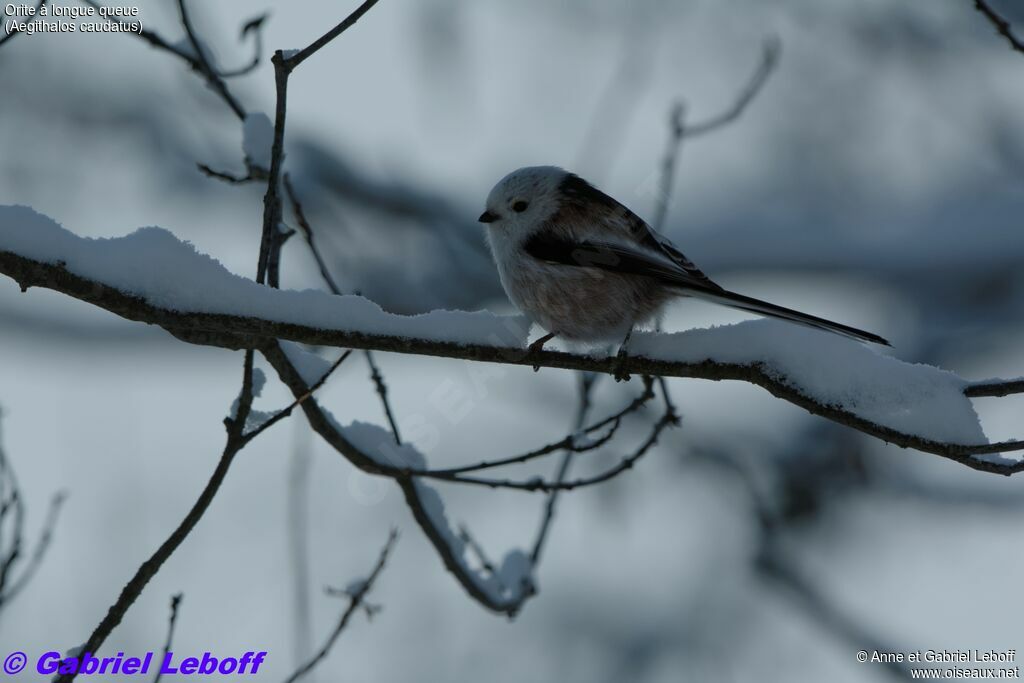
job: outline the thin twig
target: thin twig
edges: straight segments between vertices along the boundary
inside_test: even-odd
[[[188,39],[194,51],[196,58],[195,63],[211,87],[226,103],[240,120],[245,120],[246,112],[230,92],[223,80],[210,63],[208,57],[197,36],[188,13],[185,0],[177,0],[180,18]]]
[[[281,420],[289,416],[293,411],[322,387],[338,367],[352,354],[352,350],[346,350],[316,382],[302,395],[296,398],[286,407],[278,411],[272,416],[251,431],[246,433],[242,437],[246,443],[252,440]]]
[[[24,570],[15,576],[15,568],[22,560],[25,541],[25,505],[14,469],[0,442],[0,609],[14,599],[33,578],[50,546],[62,506],[67,497],[65,492],[59,491],[53,495],[34,550]],[[2,540],[8,526],[11,537],[6,547]]]
[[[408,475],[419,476],[435,474],[446,475],[456,475],[523,463],[562,450],[568,450],[579,453],[597,449],[609,441],[617,431],[624,417],[638,410],[654,396],[649,384],[645,383],[644,391],[623,408],[616,412],[559,440],[528,452],[505,458],[483,461],[470,465],[441,469],[408,470]],[[586,442],[580,445],[578,436],[590,434],[603,428],[611,424],[610,429],[596,440]],[[575,424],[580,424],[579,420],[585,419],[586,413],[582,411]]]
[[[265,283],[268,264],[272,247],[273,235],[281,222],[282,210],[279,192],[279,184],[282,170],[284,153],[283,149],[287,108],[288,71],[284,68],[282,51],[278,50],[274,54],[271,61],[274,66],[276,95],[274,131],[271,152],[271,165],[267,180],[267,188],[264,198],[263,222],[256,281],[261,284]]]
[[[532,566],[536,568],[539,564],[541,555],[553,520],[560,491],[556,490],[550,492],[545,503],[542,517],[530,556]],[[592,406],[591,395],[599,375],[593,373],[582,372],[578,374],[578,406],[574,421],[574,431],[578,432],[584,425]],[[575,452],[575,448],[569,447],[564,452],[557,472],[555,481],[560,484],[564,482],[567,477]],[[605,440],[609,440],[620,423],[617,419]],[[645,390],[643,395],[650,395],[651,391],[650,383],[645,379],[644,386]],[[634,402],[637,406],[642,405]]]
[[[16,28],[4,36],[0,37],[0,46],[4,45],[8,41],[12,39],[20,33],[22,32]],[[38,15],[43,6],[46,4],[47,0],[39,0],[35,8],[34,15]]]
[[[342,295],[341,290],[332,276],[316,244],[313,229],[305,214],[303,207],[291,182],[289,173],[284,173],[283,178],[283,184],[299,229],[305,240],[317,264],[321,276],[328,288],[333,294]]]
[[[283,178],[284,188],[300,231],[304,238],[316,262],[322,278],[330,291],[336,295],[341,295],[342,291],[331,274],[326,262],[316,244],[312,227],[306,216],[302,205],[292,184],[288,173],[284,173]],[[371,351],[365,350],[365,357],[371,371],[371,377],[396,443],[401,446],[401,438],[397,422],[388,398],[388,391],[383,376],[378,367]]]
[[[477,558],[482,568],[490,575],[496,576],[496,569],[495,565],[488,557],[482,547],[471,534],[468,528],[464,526],[460,526],[459,533],[459,537],[473,553]]]
[[[607,443],[615,436],[621,423],[617,418],[608,430],[597,439],[585,441],[580,446],[579,439],[579,433],[568,435],[559,441],[548,444],[532,451],[504,458],[480,462],[476,464],[442,469],[409,470],[409,474],[413,476],[429,476],[434,474],[445,475],[458,475],[523,463],[560,451],[567,451],[574,454],[583,453],[598,449]]]
[[[377,0],[366,0],[363,4],[336,26],[311,44],[299,52],[286,58],[282,50],[276,50],[271,60],[274,66],[276,97],[273,144],[271,150],[271,161],[264,200],[264,217],[256,280],[261,284],[265,282],[267,268],[272,247],[273,233],[281,221],[282,211],[279,187],[283,164],[284,153],[283,149],[287,108],[287,88],[289,74],[300,64],[350,27],[379,1]]]
[[[471,597],[487,609],[513,617],[532,594],[525,592],[509,598],[496,596],[480,584],[476,575],[467,568],[462,559],[461,550],[453,547],[450,541],[450,530],[441,528],[434,514],[435,510],[423,500],[423,488],[400,468],[389,468],[348,440],[337,424],[319,405],[315,397],[303,403],[302,409],[311,427],[330,446],[363,471],[374,474],[386,474],[399,485],[415,520],[435,549],[447,569]],[[307,390],[307,384],[275,340],[261,347],[261,352],[275,370],[280,378],[294,395],[299,396]]]
[[[52,496],[46,517],[29,563],[17,578],[13,580],[9,588],[0,594],[0,607],[14,598],[30,581],[40,566],[52,542],[53,535],[62,509],[68,495],[65,491],[59,491]]]
[[[398,537],[398,530],[392,529],[380,554],[377,562],[369,577],[360,584],[357,590],[349,594],[350,602],[334,629],[320,650],[306,663],[300,667],[286,679],[284,683],[293,683],[310,672],[314,668],[326,657],[348,624],[351,618],[364,603],[366,597],[384,568],[389,555]]]
[[[193,70],[202,73],[202,67],[197,55],[181,49],[167,41],[158,34],[144,28],[140,31],[121,31],[127,35],[135,35],[155,48],[169,52],[188,63]],[[242,29],[242,36],[247,35],[247,31],[255,31],[256,37],[256,55],[251,62],[237,69],[229,71],[216,72],[219,77],[224,78],[240,76],[253,70],[258,63],[258,58],[262,50],[262,37],[261,30],[266,14],[246,22]],[[89,6],[98,12],[107,8],[95,0],[79,0],[84,4]],[[108,16],[104,19],[118,23],[123,26],[126,22],[115,16]],[[258,26],[252,26],[259,20]]]
[[[709,119],[688,125],[685,132],[685,137],[694,137],[708,133],[728,124],[739,118],[759,93],[776,67],[781,53],[781,41],[775,36],[767,38],[764,42],[761,61],[747,84],[729,109]]]
[[[402,444],[398,426],[394,417],[393,412],[388,397],[388,390],[382,374],[377,366],[374,358],[372,352],[367,350],[364,354],[371,372],[371,379],[374,384],[395,441],[398,446]]]
[[[245,176],[234,175],[230,173],[216,170],[203,163],[198,163],[197,167],[206,176],[234,185],[244,184],[266,179],[259,174],[254,173],[251,167]]]
[[[259,64],[262,51],[262,28],[269,15],[265,13],[250,20],[244,24],[240,32],[240,37],[243,41],[250,34],[254,34],[254,53],[252,58],[249,63],[233,70],[221,71],[219,73],[220,78],[232,78],[245,75],[255,70]]]
[[[460,476],[443,476],[423,475],[455,483],[474,485],[495,489],[505,489],[535,492],[567,491],[579,488],[588,487],[608,481],[628,470],[656,444],[659,436],[666,427],[677,423],[675,416],[666,413],[653,425],[651,433],[632,454],[621,459],[618,464],[594,476],[565,481],[556,480],[548,481],[538,478],[523,481],[508,479],[494,479]]]
[[[216,495],[236,455],[247,443],[243,436],[245,425],[250,413],[254,396],[253,389],[253,351],[245,352],[242,386],[235,417],[224,419],[227,435],[225,446],[215,469],[203,490],[184,518],[170,535],[138,569],[122,590],[117,599],[83,645],[82,651],[96,653],[150,581],[200,521]],[[77,676],[76,672],[63,674],[54,679],[54,683],[70,683]]]
[[[353,25],[376,4],[379,0],[367,0],[341,22],[307,47],[284,60],[285,69],[290,72],[307,59]]]
[[[161,661],[164,661],[171,650],[179,606],[183,598],[183,593],[178,593],[171,596],[170,607],[170,612],[167,635],[163,651],[163,656]],[[160,665],[152,683],[159,683],[162,676],[164,667]]]
[[[1009,22],[993,10],[991,6],[984,0],[975,0],[975,9],[984,15],[995,28],[997,33],[1005,38],[1009,44],[1012,50],[1024,54],[1024,43],[1013,34]]]

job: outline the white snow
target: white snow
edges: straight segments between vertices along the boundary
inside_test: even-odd
[[[248,432],[257,428],[267,420],[273,417],[273,413],[256,410],[251,408],[247,416],[244,431]],[[252,397],[254,401],[260,396],[267,380],[265,374],[260,368],[253,368],[252,373]],[[240,394],[235,399],[229,412],[229,417],[233,419],[237,417],[241,396]]]
[[[69,271],[143,298],[158,307],[182,311],[248,316],[326,329],[522,350],[527,340],[528,326],[524,317],[497,316],[486,312],[437,311],[415,316],[388,314],[373,302],[358,296],[334,296],[318,291],[277,291],[228,272],[220,263],[162,229],[152,227],[115,239],[81,239],[50,219],[25,206],[0,206],[0,248],[45,263],[63,262]],[[821,403],[836,406],[879,424],[928,439],[963,444],[987,443],[971,401],[962,395],[965,381],[953,374],[930,366],[910,364],[878,353],[876,349],[839,337],[776,321],[756,320],[733,325],[668,334],[637,334],[631,344],[631,353],[660,360],[694,362],[709,360],[740,364],[763,363],[766,371]],[[388,457],[413,463],[418,455],[399,447],[388,451]],[[322,361],[301,360],[311,382]],[[367,427],[353,425],[352,439],[368,439]],[[378,452],[390,439],[380,438]]]
[[[281,342],[280,347],[305,383],[310,386],[315,385],[330,369],[331,363],[314,353],[308,352],[299,345],[291,342]]]
[[[494,575],[470,566],[465,556],[466,544],[453,529],[448,519],[444,502],[437,490],[418,479],[414,484],[420,501],[433,527],[437,530],[453,556],[480,589],[488,594],[495,603],[516,601],[525,589],[533,586],[532,567],[528,557],[522,550],[514,549],[508,552]],[[356,420],[343,428],[326,407],[320,405],[321,410],[334,429],[364,454],[377,462],[387,466],[426,470],[428,466],[426,456],[410,443],[396,444],[391,432],[377,425]],[[331,363],[293,343],[283,342],[281,348],[307,384],[314,384],[329,370]]]
[[[302,50],[298,49],[282,49],[282,55],[285,59],[289,59],[293,57],[298,54]]]
[[[630,352],[636,355],[687,362],[699,362],[707,359],[740,364],[762,363],[769,374],[825,405],[836,406],[876,423],[907,433],[934,440],[962,444],[983,444],[987,442],[972,403],[963,393],[966,381],[951,373],[932,366],[907,363],[879,353],[873,348],[843,338],[775,320],[760,319],[729,325],[669,334],[637,334],[630,343]]]
[[[270,168],[274,129],[273,124],[268,116],[260,111],[246,114],[243,124],[243,153],[250,164],[266,170]]]
[[[122,238],[88,239],[74,235],[49,218],[26,206],[0,206],[0,249],[45,263],[63,262],[70,272],[102,282],[123,292],[141,297],[156,306],[184,312],[216,313],[249,316],[331,330],[415,337],[428,340],[499,347],[524,348],[529,327],[523,317],[497,316],[487,312],[437,311],[411,317],[386,313],[376,303],[355,295],[337,296],[314,290],[274,290],[229,272],[216,259],[196,251],[192,244],[180,241],[169,232],[157,227],[142,228]]]
[[[525,589],[533,585],[532,565],[527,554],[519,549],[512,549],[505,556],[500,566],[493,575],[482,569],[472,568],[465,557],[466,545],[462,538],[454,531],[448,518],[444,502],[438,491],[421,480],[416,480],[414,484],[419,499],[431,525],[438,531],[454,557],[479,588],[487,593],[495,603],[515,602]],[[341,429],[343,436],[364,453],[381,464],[418,469],[427,469],[427,458],[408,442],[398,447],[389,431],[379,426],[362,422],[355,422]]]

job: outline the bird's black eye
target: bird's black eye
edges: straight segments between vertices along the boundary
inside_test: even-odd
[[[520,213],[524,211],[528,208],[528,202],[520,200],[513,203],[512,208],[515,212]]]

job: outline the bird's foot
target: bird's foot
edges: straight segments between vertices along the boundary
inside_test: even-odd
[[[549,341],[556,336],[555,333],[548,333],[535,341],[528,346],[527,356],[534,355],[541,352],[545,343]],[[534,372],[538,372],[540,368],[540,365],[535,363],[533,367]]]
[[[628,381],[631,379],[631,375],[626,371],[626,366],[629,357],[624,346],[623,348],[620,348],[616,356],[616,362],[613,376],[616,382]]]

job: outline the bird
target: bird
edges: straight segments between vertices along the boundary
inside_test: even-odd
[[[528,346],[528,352],[539,352],[546,342],[556,337],[572,342],[595,343],[621,342],[618,356],[624,360],[633,329],[657,320],[668,303],[679,297],[693,297],[767,317],[772,317],[865,342],[891,346],[885,338],[863,330],[727,290],[709,278],[667,238],[656,231],[630,209],[575,174],[555,166],[528,166],[511,172],[498,181],[487,196],[485,210],[477,220],[486,225],[486,236],[502,285],[512,304],[548,332]],[[629,377],[617,371],[617,380]]]

